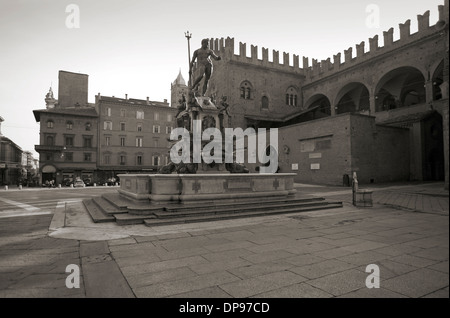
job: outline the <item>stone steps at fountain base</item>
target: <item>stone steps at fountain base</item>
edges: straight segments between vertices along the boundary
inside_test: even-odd
[[[102,197],[94,197],[92,200],[104,213],[111,216],[115,214],[126,213],[128,212],[127,209],[123,209],[119,208],[112,204],[107,200]]]
[[[119,225],[144,224],[150,226],[198,222],[205,221],[223,220],[226,219],[289,213],[338,208],[342,207],[342,202],[331,202],[319,197],[299,197],[299,196],[280,198],[276,198],[261,200],[237,200],[233,202],[212,202],[190,203],[186,204],[170,202],[163,204],[153,204],[149,202],[134,201],[123,197],[119,194],[109,194],[92,199],[87,199],[83,201],[84,205],[94,222],[107,222],[114,221]]]
[[[163,218],[159,218],[145,219],[144,222],[146,226],[155,226],[179,224],[200,222],[215,221],[231,219],[242,218],[271,215],[303,212],[328,209],[342,208],[342,202],[330,202],[326,204],[314,205],[283,209],[271,209],[273,210],[262,209],[258,211],[254,211],[244,212],[236,210],[236,212],[218,213],[202,214],[194,213],[190,216],[186,215],[182,216],[174,216]]]
[[[276,203],[268,202],[264,205],[252,205],[238,206],[234,205],[215,207],[211,206],[207,209],[198,209],[197,207],[193,207],[190,209],[184,208],[180,211],[171,211],[167,210],[153,213],[158,219],[197,217],[211,215],[245,213],[250,213],[264,211],[278,211],[291,209],[312,207],[319,206],[326,206],[329,202],[322,200],[318,200],[314,201],[308,200],[305,202],[299,200],[295,200],[295,202],[290,202]]]
[[[185,211],[191,211],[194,209],[197,211],[202,211],[204,210],[209,211],[213,209],[217,211],[233,207],[240,210],[245,209],[249,207],[256,208],[276,206],[283,205],[307,204],[309,202],[318,203],[316,202],[326,200],[323,198],[313,197],[305,198],[287,197],[282,198],[261,198],[258,200],[253,200],[245,199],[227,202],[220,201],[216,202],[212,201],[207,203],[198,203],[178,204],[168,205],[165,207],[165,211],[175,213],[182,213]]]
[[[110,222],[112,222],[116,220],[115,216],[108,215],[95,203],[93,199],[86,199],[82,201],[86,209],[95,223]]]

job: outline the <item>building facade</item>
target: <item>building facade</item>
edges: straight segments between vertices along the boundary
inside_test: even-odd
[[[87,98],[88,75],[82,74],[60,71],[58,99],[55,99],[51,87],[45,98],[46,108],[33,111],[36,121],[40,123],[40,144],[34,147],[40,156],[39,162],[41,177],[40,182],[44,184],[53,180],[55,184],[68,185],[78,178],[91,183],[103,184],[114,178],[116,182],[119,173],[141,172],[155,173],[159,167],[168,163],[169,159],[168,139],[175,123],[176,108],[171,108],[166,99],[162,102],[146,100],[102,96],[98,93],[94,104],[89,104]],[[182,84],[184,80],[180,78],[174,85]]]
[[[52,180],[57,184],[68,184],[78,178],[84,179],[95,179],[95,174],[97,158],[97,113],[94,107],[79,107],[75,108],[57,108],[33,111],[36,121],[40,123],[40,144],[35,146],[35,150],[39,153],[40,159],[41,183],[45,183]]]
[[[175,125],[176,108],[172,108],[166,101],[162,102],[134,99],[102,96],[100,94],[96,96],[96,105],[99,113],[98,146],[98,156],[97,167],[99,171],[99,176],[106,179],[116,177],[119,173],[136,172],[143,172],[154,173],[159,168],[169,162],[169,144],[168,140],[171,132]]]
[[[83,74],[59,71],[59,98],[55,99],[51,87],[45,98],[46,109],[34,110],[35,121],[40,122],[40,144],[35,146],[35,150],[39,153],[39,163],[41,179],[40,183],[44,184],[52,181],[56,184],[68,185],[77,178],[85,180],[91,180],[96,179],[98,114],[95,105],[89,104],[87,98],[88,76]]]
[[[357,171],[362,183],[409,180],[445,180],[448,189],[448,119],[448,55],[448,0],[444,4],[438,7],[439,21],[434,25],[429,24],[429,11],[417,16],[419,30],[411,35],[410,20],[399,24],[400,38],[394,41],[394,27],[383,33],[384,46],[378,44],[378,36],[369,39],[368,50],[364,41],[356,45],[356,55],[351,48],[345,50],[343,60],[340,52],[327,60],[319,61],[303,57],[303,67],[300,67],[299,56],[283,53],[282,63],[278,51],[273,50],[273,60],[269,61],[268,49],[262,48],[262,56],[258,56],[258,47],[251,45],[248,55],[246,43],[239,43],[239,49],[236,55],[234,39],[211,39],[210,46],[223,60],[214,62],[214,73],[210,81],[207,95],[214,99],[226,96],[231,109],[231,127],[280,128],[280,147],[293,150],[283,155],[281,172],[297,172],[296,182],[311,182],[341,185],[344,177]],[[404,147],[392,147],[394,140],[403,140],[407,147],[406,155]],[[347,135],[345,142],[339,138],[344,131]],[[340,167],[336,172],[331,173],[333,167]],[[392,171],[392,166],[398,167],[398,172]],[[326,151],[321,149],[322,145],[327,145]],[[405,129],[409,136],[405,141]],[[390,156],[380,155],[386,151]],[[298,172],[302,166],[309,167]],[[408,172],[402,171],[406,165]]]
[[[20,183],[22,176],[22,149],[10,139],[0,134],[0,185],[17,185]]]

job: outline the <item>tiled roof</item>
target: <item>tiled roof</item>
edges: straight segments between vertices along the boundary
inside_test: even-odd
[[[149,100],[147,104],[147,100],[143,100],[130,98],[128,99],[115,97],[101,96],[101,97],[100,101],[115,102],[127,103],[132,104],[147,106],[159,106],[168,107],[169,105],[168,103],[159,101],[153,101]]]

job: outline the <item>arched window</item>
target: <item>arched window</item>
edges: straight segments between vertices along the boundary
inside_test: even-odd
[[[251,84],[249,81],[245,81],[241,83],[240,88],[240,97],[243,99],[252,99],[253,95],[253,89]]]
[[[297,90],[293,87],[291,85],[286,91],[286,105],[293,106],[297,106],[297,102],[298,98]]]
[[[47,128],[54,128],[54,121],[52,120],[48,120],[47,123]]]
[[[264,109],[268,109],[269,107],[269,100],[267,96],[263,96],[261,100],[261,108]]]
[[[68,130],[72,130],[73,128],[73,122],[71,121],[67,121],[66,124],[66,129]]]

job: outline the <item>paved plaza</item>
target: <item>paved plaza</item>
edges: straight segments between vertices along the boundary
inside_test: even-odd
[[[351,188],[318,186],[297,184],[295,188],[303,193],[343,201],[344,208],[204,223],[163,226],[151,228],[143,225],[119,226],[113,223],[93,223],[80,201],[74,200],[58,205],[49,213],[0,216],[0,297],[63,297],[212,298],[388,298],[449,297],[449,208],[448,191],[443,190],[443,183],[374,185],[373,190],[374,207],[358,208],[351,205]],[[74,263],[80,270],[80,287],[66,288],[66,267]],[[371,272],[365,269],[372,264],[377,265],[379,272],[379,288],[368,288],[365,283]],[[7,202],[5,190],[0,190],[0,201]]]

